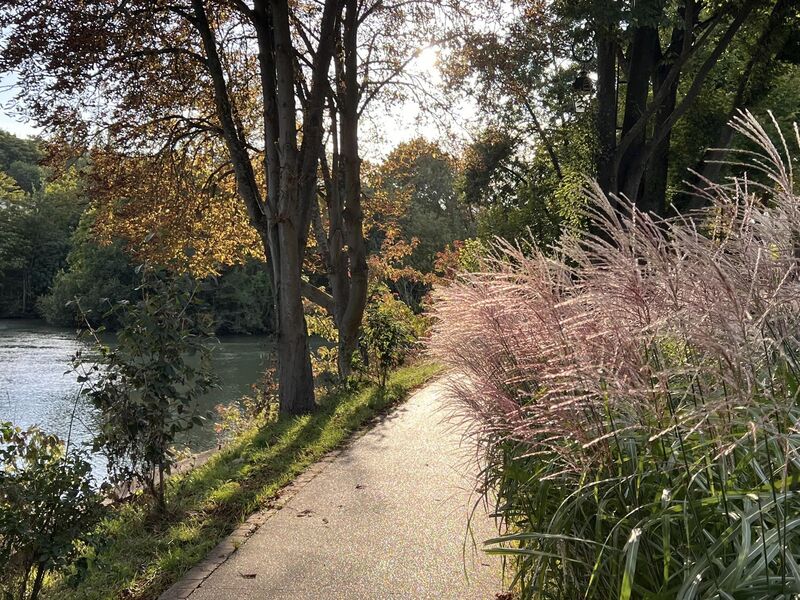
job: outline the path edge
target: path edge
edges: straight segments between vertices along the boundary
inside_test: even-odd
[[[330,451],[309,466],[293,480],[278,491],[275,497],[263,508],[252,514],[221,541],[198,563],[181,576],[181,578],[159,596],[157,600],[186,600],[221,566],[263,525],[274,515],[285,507],[292,498],[322,472],[354,443],[399,409],[420,391],[438,383],[447,377],[447,372],[443,371],[434,375],[423,383],[409,390],[407,395],[401,400],[365,423],[344,441],[340,447]]]

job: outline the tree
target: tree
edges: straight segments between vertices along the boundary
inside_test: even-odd
[[[381,101],[398,101],[420,93],[427,86],[406,69],[421,50],[445,34],[446,27],[439,23],[442,14],[452,15],[460,4],[426,0],[393,4],[375,0],[368,2],[346,0],[343,19],[336,29],[336,49],[333,56],[333,81],[327,93],[327,139],[321,155],[322,189],[320,193],[319,211],[312,209],[312,227],[316,249],[330,295],[309,284],[304,287],[307,297],[324,308],[334,320],[338,335],[338,370],[340,378],[346,378],[351,372],[351,360],[358,344],[360,328],[367,300],[369,272],[368,263],[369,246],[364,236],[365,212],[375,212],[364,202],[371,203],[375,199],[363,190],[362,162],[359,153],[360,122]],[[304,37],[313,37],[313,31],[306,27]]]
[[[324,150],[320,153],[325,192],[322,198],[326,211],[328,230],[325,232],[319,204],[315,200],[310,208],[315,239],[331,291],[330,300],[320,294],[318,300],[332,316],[338,331],[338,373],[342,379],[350,375],[352,358],[357,348],[359,332],[366,304],[368,279],[367,254],[363,230],[363,212],[361,206],[361,160],[359,155],[358,128],[364,85],[359,85],[358,28],[365,14],[360,14],[359,2],[355,0],[344,0],[345,11],[343,21],[335,28],[336,42],[334,60],[335,84],[328,89],[329,135],[333,150],[330,165]],[[307,294],[314,300],[317,290],[307,287]]]
[[[31,109],[41,123],[75,137],[89,130],[102,130],[116,150],[142,155],[130,149],[144,145],[186,156],[203,143],[223,143],[230,173],[271,264],[276,306],[281,412],[294,414],[309,411],[315,402],[301,292],[301,272],[322,137],[322,114],[329,67],[334,48],[334,29],[343,9],[338,0],[299,7],[280,0],[257,0],[252,7],[240,2],[118,2],[111,0],[77,6],[54,0],[34,5],[24,1],[8,2],[0,13],[0,24],[7,33],[0,69],[17,71]],[[116,103],[107,121],[95,114],[87,125],[79,110],[92,102],[82,90],[89,86],[106,90]],[[319,37],[309,52],[298,52],[292,32],[296,17],[306,10],[318,25]],[[297,121],[296,87],[307,89],[305,110]],[[47,14],[59,14],[59,20],[39,18]],[[252,147],[252,139],[261,139],[261,149]],[[43,72],[52,83],[40,85]]]
[[[246,208],[237,195],[234,182],[228,179],[214,181],[213,164],[209,156],[199,151],[193,156],[180,158],[171,154],[159,156],[126,156],[113,150],[95,149],[90,154],[91,174],[88,193],[92,203],[91,231],[87,233],[103,245],[119,242],[136,261],[157,264],[185,264],[195,277],[202,278],[216,273],[227,266],[244,263],[252,258],[264,261],[264,250],[257,231],[249,225]],[[187,249],[191,249],[189,260],[185,261]]]
[[[139,298],[135,303],[121,302],[112,308],[119,311],[120,328],[113,348],[103,343],[91,327],[86,330],[99,356],[86,357],[80,351],[72,360],[80,382],[86,385],[81,391],[97,411],[99,426],[93,441],[93,450],[105,452],[112,480],[124,485],[134,481],[147,491],[163,512],[166,505],[165,478],[176,461],[173,445],[177,435],[203,423],[203,415],[197,413],[197,398],[215,385],[210,359],[211,316],[203,311],[197,293],[197,284],[186,274],[178,276],[145,264],[139,268],[142,275]]]
[[[722,171],[725,153],[732,143],[734,136],[734,130],[729,124],[738,111],[752,108],[767,97],[778,75],[786,70],[787,63],[796,65],[800,64],[800,56],[791,57],[791,48],[800,46],[800,41],[791,36],[800,26],[800,13],[791,0],[777,0],[768,15],[760,32],[744,40],[741,44],[746,48],[744,65],[738,65],[738,69],[728,69],[728,75],[736,81],[735,90],[726,111],[722,115],[723,123],[719,126],[715,137],[696,169],[700,175],[700,185],[705,181],[717,181]]]
[[[87,320],[92,327],[105,326],[115,330],[119,325],[116,314],[109,312],[112,307],[122,302],[135,302],[138,297],[136,290],[138,283],[134,264],[119,241],[106,244],[96,243],[94,236],[95,211],[90,209],[81,216],[81,220],[70,241],[71,247],[66,259],[66,268],[58,272],[53,279],[48,293],[38,299],[38,309],[48,323],[60,326],[84,326]]]
[[[20,138],[10,133],[0,130],[0,170],[9,173],[13,164],[17,163],[28,166],[37,166],[43,160],[43,153],[38,142],[34,140]],[[18,181],[19,186],[25,188],[22,182]],[[30,188],[25,191],[32,191]]]
[[[77,5],[54,0],[33,4],[25,0],[11,0],[0,11],[0,24],[5,34],[0,70],[15,70],[21,85],[21,99],[39,123],[79,146],[92,139],[129,156],[170,156],[179,162],[200,155],[208,157],[212,180],[231,178],[270,263],[274,289],[281,410],[285,413],[307,412],[315,405],[302,300],[302,292],[338,313],[346,344],[360,323],[365,295],[364,261],[361,257],[357,129],[363,106],[377,96],[405,63],[394,58],[369,61],[359,58],[359,28],[382,13],[385,26],[406,12],[418,14],[424,2],[387,5],[380,1],[361,4],[351,0],[302,1],[258,0],[251,5],[234,0],[189,0],[165,2],[107,0]],[[318,190],[318,164],[323,151],[325,106],[334,107],[340,125],[339,174],[331,164],[331,182],[336,176],[348,198],[329,203],[330,239],[331,263],[330,298],[302,278],[303,260]],[[111,111],[96,110],[97,91],[114,104]],[[385,27],[370,33],[390,40],[394,31]],[[60,19],[42,18],[55,13]]]
[[[502,17],[498,27],[471,31],[452,73],[456,82],[478,81],[472,86],[483,105],[499,115],[504,126],[528,135],[560,179],[565,171],[564,145],[558,141],[558,130],[581,119],[581,111],[588,110],[594,118],[595,159],[592,171],[606,193],[627,195],[646,211],[665,212],[673,130],[693,110],[704,91],[719,85],[746,90],[755,89],[753,73],[764,73],[762,66],[783,51],[783,39],[796,17],[796,10],[782,0],[727,0],[719,3],[700,0],[647,0],[639,2],[620,0],[583,0],[579,2],[526,0],[511,3],[512,11],[496,11]],[[734,53],[745,53],[743,72],[731,72],[728,82],[712,76]],[[732,99],[737,109],[742,103]]]
[[[423,298],[430,289],[431,283],[428,276],[433,272],[436,255],[455,240],[461,240],[472,234],[474,228],[472,218],[456,189],[456,181],[459,176],[459,168],[455,158],[443,151],[437,143],[420,138],[416,138],[395,147],[378,168],[373,194],[381,212],[372,217],[372,243],[384,253],[384,277],[404,301],[416,310],[420,309]]]
[[[38,298],[47,292],[54,276],[64,265],[69,249],[70,239],[83,206],[81,181],[75,171],[68,171],[56,179],[45,184],[31,193],[26,193],[10,183],[12,179],[0,173],[0,314],[11,316],[34,316]]]

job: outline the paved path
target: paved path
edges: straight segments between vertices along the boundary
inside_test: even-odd
[[[474,451],[441,412],[442,382],[435,382],[422,389],[370,431],[354,440],[344,451],[313,469],[288,495],[282,508],[255,521],[259,528],[229,556],[212,557],[162,597],[197,600],[338,599],[488,600],[501,590],[499,561],[476,551],[467,530],[467,517],[475,502],[471,486],[474,475]],[[492,521],[480,507],[473,520],[473,537],[479,542],[495,534]]]

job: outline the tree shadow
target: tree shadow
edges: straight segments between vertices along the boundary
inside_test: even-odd
[[[335,392],[325,396],[314,413],[298,417],[283,417],[260,428],[246,433],[198,468],[169,480],[167,494],[169,512],[154,519],[152,510],[142,498],[118,509],[98,530],[95,543],[87,554],[90,567],[78,576],[74,573],[63,582],[73,589],[80,588],[85,598],[116,596],[128,598],[154,598],[204,557],[223,539],[252,514],[265,507],[278,496],[279,492],[312,464],[347,441],[356,430],[389,418],[398,401],[409,395],[410,390],[428,379],[436,370],[417,369],[399,373],[385,388],[370,386],[354,392]],[[56,585],[52,597],[59,597],[59,591]]]

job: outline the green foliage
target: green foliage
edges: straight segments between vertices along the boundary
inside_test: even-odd
[[[589,139],[589,120],[583,117],[551,133],[551,141],[558,148],[560,175],[556,171],[544,144],[538,143],[531,152],[524,142],[524,138],[514,136],[513,132],[495,127],[486,128],[464,152],[464,165],[456,186],[464,201],[475,209],[477,214],[477,234],[486,242],[497,236],[509,240],[524,238],[533,241],[538,247],[547,248],[557,240],[563,227],[575,227],[581,224],[582,191],[587,173],[591,171],[592,144]]]
[[[122,483],[134,480],[148,491],[163,510],[164,506],[164,478],[176,460],[172,446],[178,433],[203,424],[204,418],[194,410],[196,399],[214,385],[210,362],[211,319],[200,310],[196,283],[188,275],[178,276],[143,265],[139,300],[133,304],[123,303],[117,306],[121,325],[113,348],[105,344],[90,330],[99,357],[76,355],[74,365],[81,381],[87,384],[83,392],[98,412],[98,432],[94,440],[94,449],[105,453],[113,480]]]
[[[107,245],[98,244],[93,238],[92,231],[94,216],[92,211],[87,211],[83,216],[71,240],[72,249],[67,257],[67,269],[59,271],[53,281],[50,291],[39,299],[39,311],[50,324],[62,326],[82,325],[85,319],[94,327],[104,326],[113,329],[119,327],[118,312],[108,310],[122,301],[134,302],[138,299],[136,274],[131,260],[118,241]]]
[[[800,553],[800,495],[792,488],[797,475],[770,477],[771,471],[787,459],[777,440],[757,435],[732,451],[724,460],[710,456],[714,442],[701,435],[688,434],[681,440],[648,439],[648,435],[615,429],[609,424],[610,436],[608,469],[595,469],[582,482],[561,477],[549,463],[525,455],[530,449],[508,443],[491,455],[492,473],[488,480],[498,492],[498,500],[508,521],[510,534],[487,541],[491,553],[512,557],[522,598],[572,598],[577,589],[588,598],[705,598],[724,591],[720,597],[763,598],[788,598],[799,591],[797,579],[785,576],[784,563],[796,574],[794,564]],[[747,423],[742,423],[738,434],[748,438]],[[568,570],[561,566],[566,559]]]
[[[42,168],[35,164],[24,162],[18,160],[11,163],[8,167],[6,171],[16,182],[19,187],[25,192],[31,194],[40,189],[43,184],[44,174]]]
[[[100,500],[92,487],[91,467],[81,452],[74,450],[66,451],[63,442],[55,436],[49,435],[34,427],[24,431],[7,422],[1,422],[0,427],[0,562],[4,566],[0,573],[0,593],[4,599],[31,600],[38,598],[46,572],[65,567],[79,552],[78,542],[85,539],[100,517]]]
[[[38,299],[47,292],[56,273],[63,268],[70,248],[70,240],[84,205],[84,194],[82,180],[74,170],[67,171],[58,178],[45,184],[41,180],[24,182],[22,175],[23,171],[32,177],[33,170],[39,168],[33,164],[24,165],[17,160],[11,163],[16,170],[18,181],[0,171],[0,316],[34,316]],[[0,143],[0,159],[3,147]]]
[[[88,549],[84,557],[88,567],[79,577],[65,577],[52,583],[45,592],[47,599],[96,600],[124,597],[130,600],[154,599],[206,556],[219,542],[254,512],[266,506],[280,490],[316,461],[345,442],[351,435],[377,415],[400,402],[415,388],[441,371],[437,365],[421,364],[403,368],[392,374],[386,387],[362,386],[355,390],[337,392],[322,398],[317,412],[300,417],[282,418],[250,430],[233,440],[206,464],[184,475],[168,479],[167,494],[170,510],[154,528],[149,507],[137,501],[119,507],[96,531],[97,544]]]
[[[462,270],[470,272],[476,272],[480,267],[481,261],[487,251],[486,245],[479,239],[474,238],[465,240],[459,250],[459,265]]]
[[[371,292],[365,312],[362,330],[361,341],[365,357],[365,371],[376,380],[381,387],[385,386],[389,372],[401,364],[423,333],[425,326],[424,318],[414,314],[406,304],[399,300],[384,286],[379,286]]]
[[[374,284],[370,290],[359,339],[359,348],[351,359],[354,373],[351,381],[338,381],[338,359],[339,355],[338,334],[332,317],[316,307],[307,312],[306,319],[309,335],[316,336],[325,341],[312,353],[312,365],[318,384],[334,389],[343,385],[347,388],[366,376],[384,387],[389,372],[403,363],[418,340],[425,335],[428,326],[427,317],[415,314],[407,304],[397,298],[385,284]]]
[[[206,279],[200,296],[207,302],[209,309],[214,316],[216,330],[218,334],[255,334],[271,332],[273,328],[273,302],[271,284],[267,270],[268,266],[262,261],[251,259],[242,265],[235,265],[223,268],[221,275]]]
[[[0,130],[0,171],[8,172],[12,164],[17,163],[32,165],[37,165],[44,157],[36,140],[26,139],[20,138],[10,133]]]
[[[455,187],[459,171],[457,161],[435,144],[419,137],[408,142],[400,144],[391,152],[380,168],[380,184],[376,194],[379,199],[376,204],[384,203],[386,212],[397,214],[398,242],[403,241],[407,249],[393,261],[391,250],[381,243],[392,234],[391,219],[381,216],[378,221],[385,230],[373,238],[373,248],[378,247],[384,252],[381,259],[394,264],[397,274],[389,277],[392,286],[406,303],[418,309],[429,287],[424,280],[424,274],[432,273],[437,254],[454,241],[474,235],[474,223],[470,210]]]

